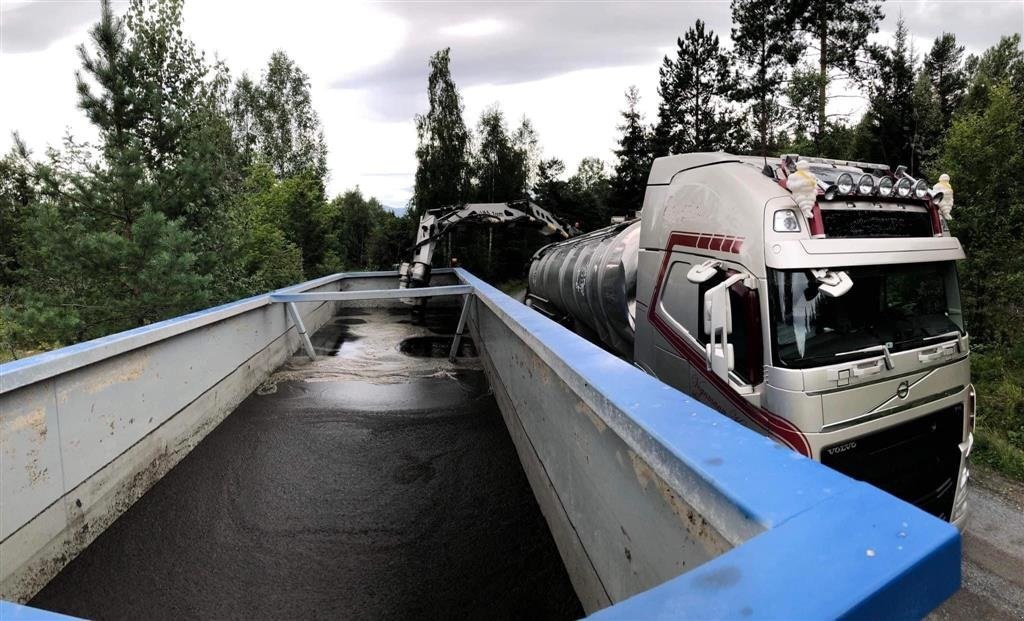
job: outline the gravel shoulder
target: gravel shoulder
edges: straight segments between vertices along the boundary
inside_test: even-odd
[[[963,537],[962,586],[958,592],[928,617],[934,620],[987,619],[1024,620],[1024,484],[1009,479],[987,468],[973,465],[968,500],[968,521]]]

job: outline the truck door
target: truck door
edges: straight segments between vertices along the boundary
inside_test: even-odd
[[[743,414],[754,394],[754,387],[763,382],[763,361],[760,313],[758,293],[739,282],[729,287],[728,296],[733,328],[727,338],[732,350],[733,368],[722,378],[709,371],[706,349],[711,337],[704,324],[704,294],[725,281],[735,270],[722,270],[705,283],[694,284],[685,278],[692,265],[706,259],[675,252],[657,290],[650,314],[652,326],[661,338],[655,339],[654,372],[662,380],[750,427],[750,419]]]

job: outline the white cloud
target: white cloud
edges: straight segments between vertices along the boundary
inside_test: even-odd
[[[490,18],[484,18],[458,24],[441,28],[440,31],[441,35],[456,37],[482,37],[494,34],[504,30],[505,26],[501,21]]]
[[[640,9],[625,3],[514,3],[496,4],[436,3],[372,4],[307,0],[232,2],[187,1],[184,28],[197,45],[225,61],[236,76],[246,71],[257,77],[273,50],[284,49],[311,77],[313,101],[321,117],[329,147],[330,191],[334,193],[355,186],[391,205],[402,206],[410,196],[415,168],[415,129],[411,115],[426,108],[427,55],[434,50],[451,44],[453,75],[463,91],[467,124],[474,127],[482,109],[496,101],[513,127],[525,113],[538,130],[545,155],[561,157],[571,171],[583,156],[596,155],[611,164],[624,90],[633,83],[639,87],[648,122],[655,118],[658,68],[663,55],[674,51],[674,40],[699,16],[728,41],[728,2],[651,3]],[[83,139],[95,134],[75,105],[74,71],[80,66],[74,47],[86,40],[89,23],[80,19],[77,0],[47,1],[34,20],[26,18],[29,3],[0,0],[0,37],[6,21],[19,27],[18,36],[7,34],[22,53],[0,52],[0,150],[10,147],[9,131],[17,129],[38,153],[48,144],[57,145],[66,129]],[[995,43],[1000,35],[1020,30],[1024,17],[1024,4],[1015,1],[945,2],[904,1],[885,5],[887,16],[878,39],[887,42],[902,9],[919,55],[942,30],[953,30],[973,53]],[[854,111],[864,108],[861,101],[843,99],[843,105]],[[53,12],[69,10],[67,17]]]

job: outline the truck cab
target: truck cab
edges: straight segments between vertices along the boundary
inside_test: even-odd
[[[788,156],[777,162],[718,153],[661,157],[653,165],[640,222],[636,277],[634,363],[669,384],[800,453],[889,492],[959,526],[966,508],[967,461],[973,439],[974,395],[970,379],[969,340],[962,317],[956,266],[965,253],[938,215],[937,196],[901,171],[895,177],[884,166],[813,159],[808,167],[818,183],[816,204],[808,217],[786,185],[800,156]]]

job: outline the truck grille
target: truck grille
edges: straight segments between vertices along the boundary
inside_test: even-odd
[[[855,479],[867,482],[942,519],[949,520],[954,500],[961,455],[958,445],[962,439],[964,409],[962,403],[884,430],[832,445],[823,449],[821,455],[822,463]]]
[[[933,237],[930,215],[925,211],[874,211],[854,209],[822,209],[823,224],[827,236],[831,238],[873,238],[896,237]]]

